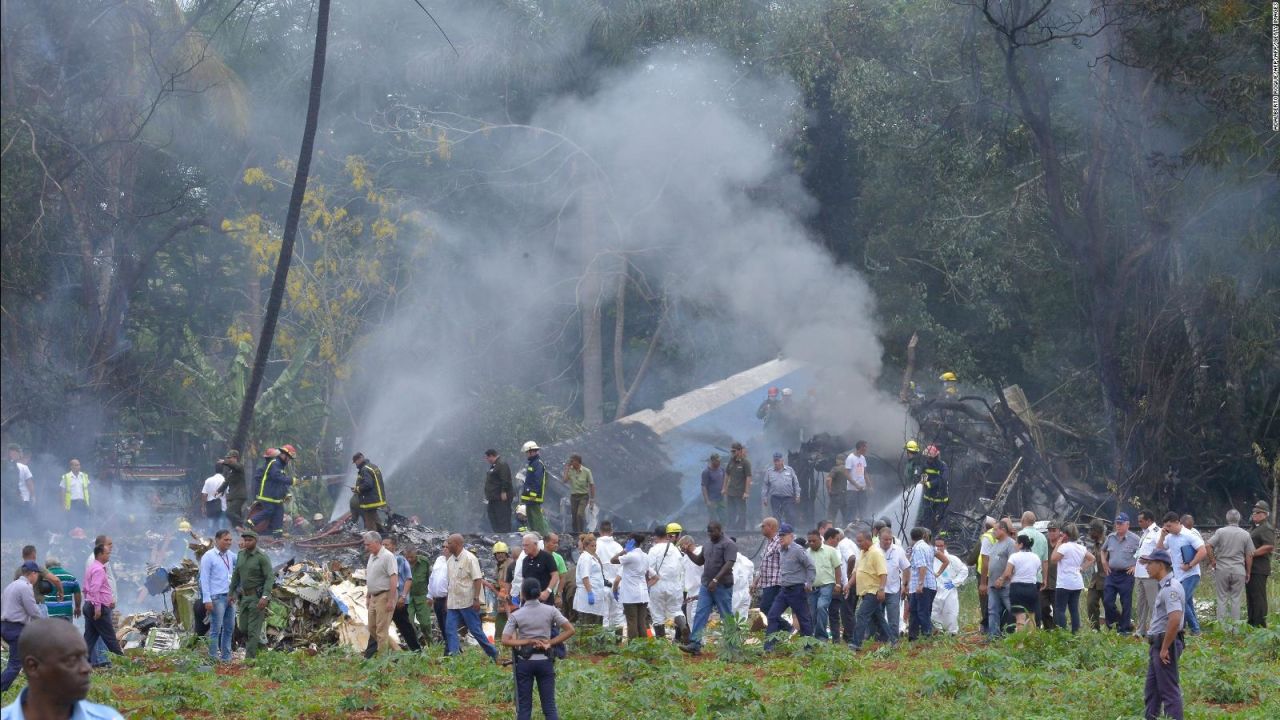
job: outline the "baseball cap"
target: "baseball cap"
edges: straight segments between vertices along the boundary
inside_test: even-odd
[[[1147,556],[1140,558],[1141,561],[1146,562],[1152,562],[1157,561],[1162,562],[1171,567],[1174,565],[1171,557],[1168,552],[1164,550],[1156,549]]]
[[[793,526],[787,523],[782,523],[779,529],[779,534],[794,534],[794,530]]]
[[[23,574],[33,572],[40,573],[42,571],[39,565],[33,561],[25,561],[21,567],[21,571]]]
[[[780,452],[775,452],[773,455],[773,459],[777,460],[779,459],[783,459],[784,455]]]
[[[1130,522],[1130,519],[1127,513],[1121,512],[1115,518],[1115,523],[1126,522]]]

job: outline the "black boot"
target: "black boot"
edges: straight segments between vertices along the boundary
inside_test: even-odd
[[[675,634],[677,642],[683,644],[687,644],[690,639],[690,630],[686,618],[682,616],[677,616],[674,621],[675,625]]]
[[[653,625],[655,638],[665,638],[665,634],[666,628],[664,624],[659,625]]]

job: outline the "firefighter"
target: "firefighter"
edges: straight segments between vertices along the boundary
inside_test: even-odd
[[[543,511],[543,504],[545,500],[546,480],[546,471],[539,454],[540,448],[534,441],[528,441],[521,447],[527,457],[527,463],[521,496],[521,500],[525,504],[529,527],[534,531],[546,536],[550,531],[550,527],[545,518]]]
[[[295,456],[297,450],[291,445],[287,444],[279,448],[268,449],[264,454],[265,465],[258,475],[256,503],[256,508],[249,521],[253,525],[267,524],[263,532],[275,536],[283,536],[284,502],[293,483],[292,477],[287,473],[286,467]]]
[[[936,533],[940,532],[949,502],[948,489],[948,468],[940,458],[940,452],[936,444],[931,444],[924,450],[925,460],[922,474],[921,485],[923,490],[922,503],[922,525]]]
[[[955,372],[947,371],[942,374],[939,379],[942,383],[942,394],[945,399],[954,399],[958,398],[959,394],[958,377]]]
[[[921,481],[923,473],[924,461],[920,454],[920,445],[914,438],[905,442],[904,449],[906,456],[906,477],[908,484],[913,486]]]
[[[367,460],[363,453],[357,452],[352,456],[352,461],[356,468],[357,475],[356,484],[352,489],[357,496],[359,514],[362,518],[365,530],[383,532],[384,528],[379,519],[378,509],[387,506],[384,482],[380,468]]]
[[[767,426],[770,421],[770,417],[777,408],[780,403],[779,394],[779,389],[775,386],[768,389],[766,398],[758,408],[756,414],[757,418],[764,421]]]

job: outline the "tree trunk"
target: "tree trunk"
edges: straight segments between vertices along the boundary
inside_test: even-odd
[[[235,434],[230,447],[241,448],[245,445],[253,419],[254,410],[269,356],[282,303],[300,217],[301,207],[309,177],[309,171],[318,121],[326,55],[330,0],[318,0],[316,34],[308,106],[301,146],[278,260],[259,338],[249,384],[245,393]]]

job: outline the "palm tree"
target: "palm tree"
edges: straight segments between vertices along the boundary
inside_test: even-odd
[[[252,421],[257,398],[274,338],[277,322],[283,299],[300,217],[300,212],[308,181],[318,120],[327,48],[327,33],[330,10],[330,0],[319,0],[308,107],[300,151],[278,259],[258,341],[249,383],[246,389],[231,447],[244,448]]]

